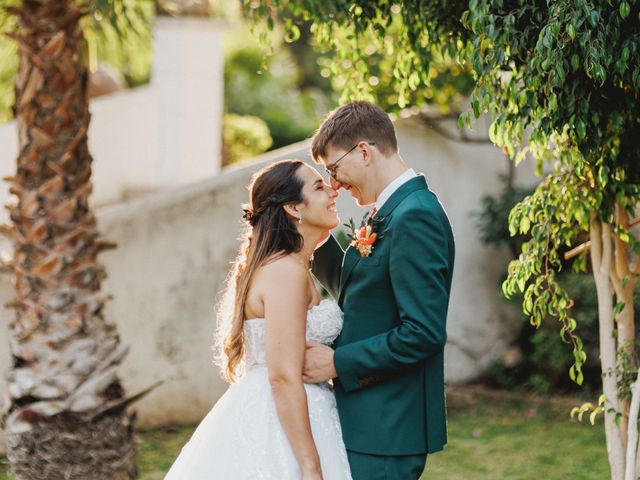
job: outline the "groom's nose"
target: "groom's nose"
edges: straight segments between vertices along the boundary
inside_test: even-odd
[[[337,192],[342,186],[342,184],[333,177],[331,175],[330,180],[330,184],[333,189]]]

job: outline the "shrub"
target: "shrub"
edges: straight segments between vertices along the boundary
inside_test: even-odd
[[[317,127],[321,118],[330,108],[331,104],[327,95],[317,87],[300,87],[301,70],[294,58],[286,49],[280,49],[273,56],[265,57],[265,53],[258,45],[243,45],[227,54],[225,61],[225,103],[227,111],[239,115],[255,115],[266,122],[273,140],[273,149],[291,144],[309,137]]]
[[[273,142],[267,124],[261,119],[257,117],[248,115],[225,114],[223,122],[223,151],[222,160],[224,166],[246,159],[256,156],[268,150]]]
[[[528,388],[539,393],[546,393],[552,390],[559,391],[575,391],[579,388],[570,379],[566,372],[574,362],[572,352],[563,341],[558,332],[557,320],[547,317],[538,328],[532,327],[527,317],[523,314],[523,322],[517,337],[511,346],[516,352],[516,361],[506,362],[502,359],[493,363],[485,373],[484,381],[502,388]],[[584,369],[585,380],[584,384],[588,390],[597,391],[600,387],[600,375],[598,339],[598,311],[594,280],[591,274],[571,272],[571,264],[568,262],[563,265],[563,271],[558,276],[558,281],[569,293],[575,301],[572,312],[578,324],[577,330],[584,343],[587,360]],[[511,208],[534,190],[507,185],[499,195],[483,197],[482,209],[474,214],[477,220],[480,237],[484,243],[507,249],[516,257],[522,244],[527,238],[521,235],[510,237],[508,229],[508,219]],[[509,301],[522,304],[521,296],[514,296]],[[507,184],[507,179],[502,177],[503,182]],[[507,276],[505,263],[505,272],[503,278]],[[500,285],[496,285],[496,289],[500,289]]]

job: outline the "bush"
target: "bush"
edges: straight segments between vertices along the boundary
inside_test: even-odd
[[[503,360],[496,361],[486,372],[485,379],[489,384],[503,388],[525,387],[539,393],[547,393],[551,391],[576,392],[581,388],[570,380],[568,371],[574,360],[570,346],[562,341],[555,319],[547,318],[537,330],[529,324],[528,318],[523,316],[522,326],[512,346],[519,354],[517,362],[508,363]],[[595,287],[592,275],[567,271],[558,275],[558,281],[569,293],[575,302],[572,312],[578,324],[577,332],[584,343],[584,349],[587,354],[587,361],[583,367],[584,379],[583,387],[588,391],[593,392],[600,390],[600,372],[598,338],[598,317]],[[509,301],[521,302],[521,298],[514,298]]]
[[[257,117],[248,115],[241,116],[233,114],[225,114],[223,122],[223,152],[222,161],[224,166],[246,159],[256,156],[268,150],[273,142],[267,124],[261,119]]]
[[[575,391],[580,388],[569,379],[568,371],[574,360],[570,346],[564,343],[558,331],[555,318],[547,318],[538,329],[531,326],[528,318],[523,315],[523,323],[517,337],[511,347],[512,358],[506,361],[504,359],[494,362],[485,374],[485,382],[503,388],[528,388],[539,393],[546,393],[552,390],[559,391]],[[587,359],[583,372],[585,377],[583,385],[587,390],[598,391],[601,386],[599,356],[597,300],[594,281],[591,273],[577,273],[571,271],[571,263],[567,261],[558,277],[558,281],[568,292],[575,303],[571,311],[578,324],[576,333],[583,341]],[[485,197],[482,202],[482,210],[475,214],[483,242],[503,248],[507,247],[514,256],[518,255],[522,242],[526,241],[525,236],[510,237],[508,230],[508,216],[512,207],[533,190],[506,185],[499,195]],[[518,295],[513,297],[510,301],[520,305],[523,299]]]
[[[245,43],[228,53],[225,60],[225,103],[227,111],[239,115],[254,115],[265,121],[273,139],[273,148],[278,148],[308,138],[318,126],[321,118],[330,108],[332,104],[326,93],[315,86],[300,88],[302,75],[300,67],[288,50],[280,49],[273,56],[265,57],[265,52],[257,45]]]

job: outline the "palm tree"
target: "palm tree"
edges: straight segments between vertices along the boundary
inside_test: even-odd
[[[75,0],[23,0],[6,9],[17,21],[17,27],[11,36],[19,43],[20,64],[16,84],[15,116],[18,128],[19,150],[16,174],[9,179],[17,203],[10,208],[11,224],[4,229],[14,245],[14,255],[11,267],[14,274],[15,298],[11,303],[17,314],[9,326],[12,364],[6,376],[9,405],[3,419],[8,458],[18,479],[130,479],[138,477],[133,436],[135,416],[126,412],[126,406],[141,395],[128,399],[116,372],[127,351],[121,345],[115,325],[103,317],[103,309],[106,299],[99,289],[106,272],[97,259],[99,252],[115,246],[99,236],[90,203],[92,158],[88,149],[87,134],[90,118],[88,109],[86,51],[81,19],[91,10]],[[126,0],[95,0],[92,6],[122,13]]]

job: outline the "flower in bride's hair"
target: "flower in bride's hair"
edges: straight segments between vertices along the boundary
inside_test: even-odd
[[[246,206],[242,208],[243,212],[243,219],[250,224],[253,225],[253,220],[255,216],[255,212],[254,211],[251,207],[247,206]]]

